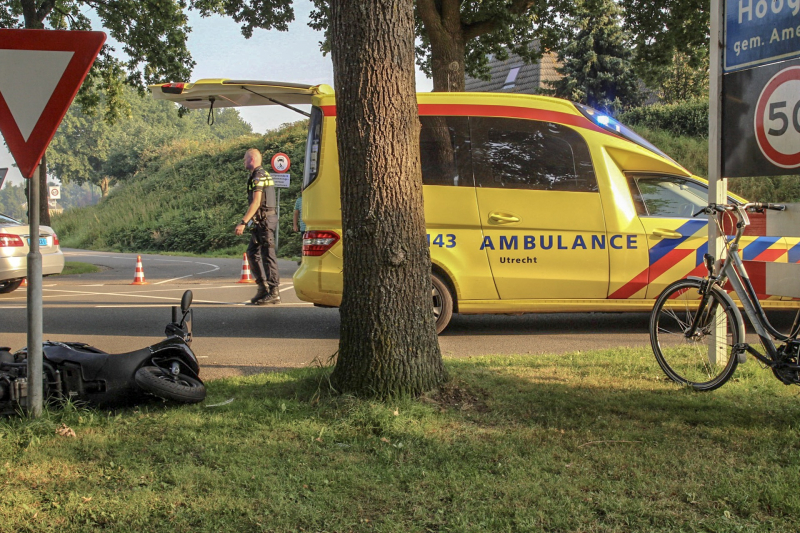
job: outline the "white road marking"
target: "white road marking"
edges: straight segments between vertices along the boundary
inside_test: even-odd
[[[83,291],[55,288],[51,289],[43,289],[43,291],[51,294],[43,294],[43,298],[52,299],[66,296],[67,294],[78,296],[129,296],[133,297],[172,300],[173,298],[153,296],[144,293],[163,292],[172,292],[185,290],[185,287],[175,288],[151,290],[143,289],[128,293]],[[226,285],[222,286],[208,285],[206,286],[192,286],[191,291],[239,288],[244,288],[240,285]],[[286,283],[281,285],[280,292],[293,288],[293,283]],[[28,296],[6,298],[9,300],[26,301]],[[99,285],[79,285],[76,287],[102,287],[107,285],[101,284]],[[238,303],[207,301],[210,303],[220,303],[234,305],[239,305]],[[282,305],[290,305],[288,304],[279,304]]]
[[[150,258],[146,260],[151,263],[166,262],[173,262],[188,263],[212,267],[211,269],[196,273],[176,278],[161,281],[153,284],[156,285],[162,284],[194,276],[199,276],[203,274],[214,272],[220,269],[222,267],[210,263],[206,263],[198,261],[184,260],[174,260],[158,258]],[[113,256],[98,254],[85,254],[77,252],[69,252],[64,255],[71,255],[87,257],[103,257],[115,259],[132,259],[127,257]]]
[[[136,290],[136,292],[124,293],[126,295],[140,295],[144,293],[163,292],[171,292],[187,290],[186,287],[174,287],[176,288],[153,289],[148,289],[144,288]],[[84,293],[88,295],[108,294],[109,295],[118,295],[120,294],[109,292],[110,293],[82,291],[76,291],[65,289],[47,289],[48,292],[70,292],[80,294]],[[236,288],[236,285],[230,286],[219,286],[209,285],[207,286],[191,286],[191,291],[208,290],[231,288]],[[90,285],[79,285],[75,287],[90,287]],[[127,285],[117,285],[120,289]],[[113,285],[109,285],[110,288]]]
[[[265,305],[257,306],[253,305],[248,302],[225,302],[209,301],[193,300],[193,307],[202,308],[194,304],[213,304],[221,306],[242,306],[268,308],[297,307],[313,307],[312,303],[303,302],[299,303],[286,303]],[[95,308],[161,308],[172,307],[168,304],[127,304],[110,304],[106,305],[101,305],[89,306]],[[21,310],[25,307],[19,307]]]
[[[188,278],[186,277],[191,277],[195,274],[192,274],[184,276],[175,278],[174,278],[158,282],[154,283],[154,285],[158,285],[170,282],[171,281],[175,281],[181,279]]]
[[[175,298],[154,296],[142,294],[128,293],[116,293],[112,292],[106,293],[102,292],[74,291],[59,289],[52,289],[51,292],[58,292],[82,295],[91,296],[95,296],[99,295],[104,296],[116,296],[140,298],[146,298],[166,300],[173,300]]]

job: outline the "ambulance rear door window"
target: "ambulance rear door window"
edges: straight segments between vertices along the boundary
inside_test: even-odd
[[[581,192],[598,192],[598,187],[588,147],[581,135],[568,127],[554,123],[519,119],[470,117],[470,125],[475,163],[476,187]]]
[[[423,185],[464,186],[473,187],[472,163],[469,134],[469,126],[467,117],[421,116],[420,151]]]

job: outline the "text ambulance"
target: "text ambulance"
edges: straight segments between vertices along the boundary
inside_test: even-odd
[[[702,258],[707,249],[707,217],[692,217],[706,202],[708,186],[658,149],[611,118],[582,105],[555,98],[510,94],[468,93],[419,93],[420,145],[426,221],[432,262],[433,305],[439,332],[447,326],[453,314],[612,311],[648,311],[664,286],[681,277],[705,274]],[[155,98],[172,100],[190,108],[312,104],[303,180],[303,217],[308,229],[304,236],[302,264],[293,277],[296,293],[301,299],[323,306],[339,306],[342,294],[342,241],[335,95],[330,87],[286,83],[226,80],[202,80],[192,84],[170,84],[152,87]],[[743,258],[766,308],[794,308],[798,302],[766,293],[764,262],[800,262],[800,238],[752,236],[744,238]]]

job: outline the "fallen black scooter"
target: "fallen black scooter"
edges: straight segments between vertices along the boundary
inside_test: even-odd
[[[198,361],[191,349],[192,331],[191,291],[185,291],[179,307],[172,307],[172,322],[167,325],[165,332],[167,338],[154,345],[132,352],[120,354],[109,354],[83,343],[46,341],[43,345],[43,397],[50,402],[68,400],[84,402],[101,407],[130,405],[156,396],[163,399],[186,403],[198,403],[206,397],[205,387],[199,377]],[[10,348],[0,347],[0,415],[13,414],[28,408],[27,347],[11,354]]]

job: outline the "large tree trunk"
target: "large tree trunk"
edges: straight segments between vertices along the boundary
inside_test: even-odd
[[[433,83],[433,91],[438,92],[463,92],[465,88],[465,65],[466,39],[462,25],[459,2],[452,0],[446,0],[438,6],[433,0],[418,0],[418,9],[431,45],[431,64]]]
[[[39,204],[40,218],[40,225],[51,226],[51,221],[49,209],[49,189],[47,177],[47,163],[46,152],[41,159],[39,170],[40,200]]]
[[[425,229],[419,151],[419,122],[415,95],[413,11],[413,0],[333,0],[331,7],[332,55],[337,96],[337,134],[341,180],[344,263],[339,356],[330,381],[339,392],[384,397],[402,394],[415,395],[434,388],[446,379],[431,309],[431,265]]]
[[[454,35],[444,32],[436,38],[431,37],[431,52],[433,87],[434,92],[465,92],[465,45],[461,33]]]

